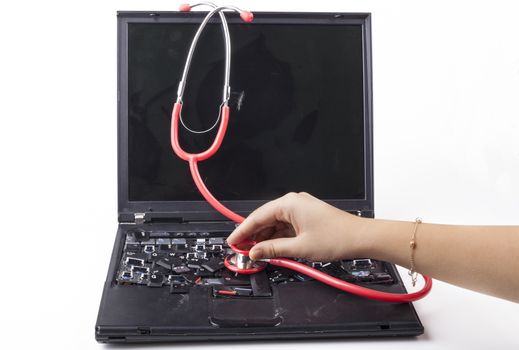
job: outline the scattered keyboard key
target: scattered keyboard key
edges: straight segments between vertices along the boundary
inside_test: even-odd
[[[173,259],[169,258],[164,258],[157,261],[156,264],[157,265],[169,270],[172,270],[173,266],[172,262],[170,261]]]
[[[191,269],[188,267],[184,265],[179,265],[181,266],[176,266],[172,268],[175,273],[179,274],[183,274],[191,272]]]
[[[308,283],[312,278],[275,266],[269,266],[263,272],[253,275],[240,275],[232,272],[224,267],[224,257],[232,252],[224,239],[231,232],[176,232],[131,230],[126,233],[122,255],[115,278],[117,283],[123,284],[127,287],[133,285],[137,288],[160,288],[169,286],[171,294],[186,294],[196,285],[212,288],[214,297],[273,297],[272,285],[285,283]],[[369,259],[357,259],[323,263],[317,262],[299,261],[341,279],[356,283],[370,284],[374,283],[391,284],[395,282],[391,272],[387,270],[385,263]]]
[[[149,277],[148,286],[151,287],[162,287],[164,280],[164,275],[160,274],[151,274]]]
[[[222,259],[214,258],[213,258],[207,262],[202,264],[201,266],[207,270],[214,273],[215,272],[223,268],[224,267],[224,263]]]

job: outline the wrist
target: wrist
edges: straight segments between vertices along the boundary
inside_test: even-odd
[[[392,262],[404,266],[408,264],[409,238],[414,224],[412,222],[365,218],[364,225],[360,226],[359,236],[363,237],[359,240],[360,251],[363,257]]]
[[[351,226],[352,240],[349,244],[351,253],[353,258],[377,258],[377,243],[376,232],[377,220],[370,218],[355,217]]]
[[[347,213],[343,213],[338,232],[339,233],[338,240],[340,243],[340,254],[342,259],[351,259],[368,257],[372,257],[373,247],[373,231],[374,219],[360,217]]]

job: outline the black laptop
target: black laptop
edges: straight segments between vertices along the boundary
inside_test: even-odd
[[[95,330],[96,339],[101,342],[195,341],[348,337],[415,336],[423,333],[423,328],[412,304],[379,302],[342,292],[297,273],[274,266],[254,275],[236,275],[223,267],[223,259],[230,251],[225,239],[236,226],[210,207],[199,194],[191,178],[187,164],[172,152],[169,135],[171,113],[188,48],[204,13],[152,12],[119,12],[118,20],[118,228]],[[200,164],[200,170],[208,187],[226,206],[244,216],[265,202],[292,191],[306,191],[346,211],[365,217],[374,217],[373,196],[371,51],[370,13],[256,13],[253,24],[244,24],[235,14],[228,14],[232,44],[230,122],[226,138],[216,156]],[[224,41],[217,17],[202,35],[195,54],[184,97],[183,113],[187,127],[204,130],[215,122],[221,97],[224,62]],[[394,265],[364,257],[355,260],[303,262],[338,278],[381,291],[404,293],[405,289]],[[195,135],[181,128],[180,140],[186,151],[195,152],[206,149],[213,139],[214,133]]]

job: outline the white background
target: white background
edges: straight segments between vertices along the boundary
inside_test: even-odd
[[[94,342],[94,326],[117,223],[116,188],[116,10],[175,10],[179,1],[4,1],[0,7],[0,117],[2,265],[0,348],[107,348]],[[234,1],[238,5],[252,10],[277,11],[352,11],[373,13],[375,172],[375,206],[378,217],[412,220],[417,215],[430,222],[481,224],[519,224],[519,33],[518,6],[512,1],[322,1],[315,1]],[[519,305],[478,294],[437,282],[430,296],[415,305],[426,328],[425,336],[406,340],[338,340],[322,342],[329,348],[432,348],[518,349]],[[278,343],[224,343],[210,344],[216,349],[273,347],[283,349],[310,349],[321,345],[319,341]],[[207,344],[184,345],[175,348],[204,348]]]

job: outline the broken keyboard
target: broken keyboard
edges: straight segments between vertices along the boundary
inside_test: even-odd
[[[161,232],[135,230],[126,232],[123,252],[116,278],[117,284],[159,288],[169,288],[171,293],[176,294],[189,293],[190,288],[196,285],[212,286],[214,296],[263,297],[272,297],[271,288],[272,284],[309,282],[313,279],[305,275],[286,269],[269,265],[264,271],[251,275],[240,275],[225,269],[223,261],[226,256],[233,253],[225,241],[230,232]],[[299,261],[335,277],[352,283],[369,284],[391,284],[395,282],[386,263],[370,259],[356,259],[330,262],[312,262],[303,260]]]

